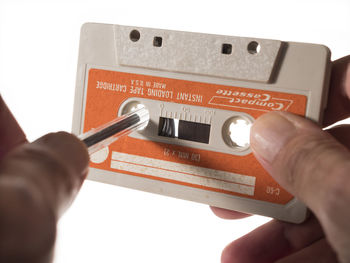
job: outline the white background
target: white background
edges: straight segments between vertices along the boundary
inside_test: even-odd
[[[70,131],[72,114],[80,26],[85,22],[97,22],[130,25],[219,34],[255,37],[326,44],[332,51],[332,60],[350,54],[350,1],[329,0],[301,1],[294,0],[206,1],[179,0],[175,1],[136,0],[116,1],[101,0],[77,1],[38,1],[0,0],[0,87],[1,93],[26,133],[29,140],[33,140],[48,132],[62,130]],[[236,221],[226,221],[215,217],[207,206],[189,202],[98,183],[86,181],[75,203],[63,217],[59,224],[55,263],[92,262],[219,262],[221,251],[225,245],[269,220],[258,216]]]

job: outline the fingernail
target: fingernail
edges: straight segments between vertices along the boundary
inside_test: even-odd
[[[269,163],[272,163],[276,157],[276,156],[291,137],[295,135],[297,131],[293,123],[288,120],[283,113],[274,112],[263,115],[256,120],[253,125],[251,129],[251,146],[253,151],[257,156],[259,158]]]
[[[64,132],[54,133],[48,134],[38,139],[35,143],[42,144],[46,147],[48,147],[64,161],[70,167],[75,170],[76,173],[82,175],[86,174],[88,168],[89,160],[89,156],[86,148],[82,142],[75,136],[71,134]]]

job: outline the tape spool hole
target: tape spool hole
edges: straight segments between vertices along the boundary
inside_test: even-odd
[[[253,41],[249,43],[247,47],[248,52],[251,54],[255,54],[259,53],[261,48],[259,43],[255,41]]]
[[[143,104],[138,101],[131,101],[129,102],[123,106],[121,113],[121,115],[124,115],[134,111],[143,107],[146,107]]]
[[[145,105],[138,101],[131,101],[129,102],[123,106],[121,110],[120,115],[124,115],[132,112],[138,109],[144,108],[145,106]],[[144,129],[146,128],[148,123],[147,123],[139,128],[138,129],[139,131]]]
[[[230,118],[224,123],[222,130],[222,135],[225,142],[228,146],[236,150],[242,151],[248,149],[250,145],[250,128],[252,124],[251,120],[245,117],[239,116],[235,116]]]
[[[131,41],[136,42],[140,39],[140,32],[137,30],[133,30],[131,31],[129,36]]]

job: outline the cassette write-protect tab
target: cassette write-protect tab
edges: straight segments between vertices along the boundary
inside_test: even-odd
[[[307,217],[307,207],[276,183],[257,161],[251,151],[249,144],[250,125],[262,114],[272,111],[286,111],[306,117],[316,122],[321,122],[327,96],[330,71],[330,52],[327,47],[321,45],[251,38],[215,35],[115,25],[87,23],[83,25],[81,31],[73,123],[73,133],[80,134],[140,107],[146,107],[150,113],[147,127],[115,142],[93,155],[91,159],[89,179],[97,181],[198,202],[214,206],[248,213],[264,215],[291,222],[302,222]]]

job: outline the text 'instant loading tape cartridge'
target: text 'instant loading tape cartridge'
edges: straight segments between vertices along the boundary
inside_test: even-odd
[[[249,146],[249,133],[251,124],[261,115],[270,111],[287,111],[320,122],[326,102],[330,70],[330,51],[325,46],[319,45],[250,38],[193,33],[115,25],[89,23],[82,26],[81,34],[73,124],[73,133],[80,134],[140,107],[147,107],[150,118],[148,124],[144,129],[120,139],[94,154],[91,159],[89,179],[208,204],[214,206],[243,212],[264,215],[291,222],[301,222],[306,218],[307,210],[305,206],[277,184],[256,160]]]

